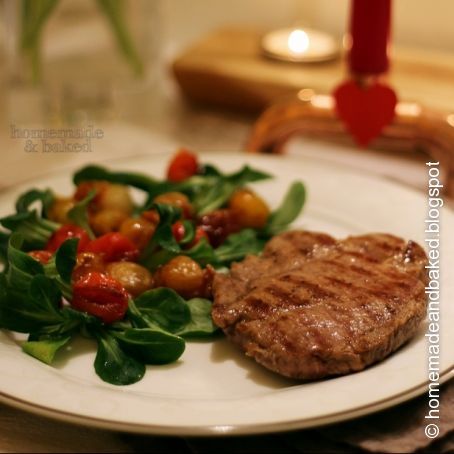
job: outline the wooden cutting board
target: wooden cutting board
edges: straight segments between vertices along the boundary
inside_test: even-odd
[[[310,88],[323,93],[331,92],[334,86],[345,77],[346,67],[342,57],[330,62],[305,64],[274,61],[261,55],[260,40],[264,31],[250,28],[225,28],[214,32],[187,50],[174,61],[173,70],[182,91],[187,98],[198,103],[251,111],[259,111],[275,100],[304,88]],[[404,49],[393,49],[390,81],[396,89],[401,100],[417,101],[434,108],[454,112],[454,54]]]

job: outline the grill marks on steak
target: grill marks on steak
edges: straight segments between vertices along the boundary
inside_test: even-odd
[[[382,359],[413,336],[426,311],[425,285],[427,257],[419,245],[388,234],[375,234],[353,237],[338,241],[325,234],[293,231],[276,236],[267,244],[261,257],[249,256],[242,262],[233,265],[228,275],[216,275],[214,282],[213,320],[233,342],[239,345],[247,354],[266,367],[288,377],[310,379],[356,371]]]

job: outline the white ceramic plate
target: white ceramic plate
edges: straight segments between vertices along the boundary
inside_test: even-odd
[[[22,353],[16,339],[7,333],[0,333],[0,353],[2,360],[2,372],[0,376],[0,400],[27,410],[65,420],[93,426],[153,434],[202,435],[246,434],[311,427],[359,416],[391,406],[424,392],[428,381],[425,324],[412,341],[384,361],[359,373],[332,379],[303,384],[281,378],[257,365],[224,340],[188,343],[186,352],[178,362],[167,366],[149,367],[143,380],[131,386],[117,387],[104,383],[96,376],[93,368],[94,346],[89,340],[79,340],[60,356],[54,367],[49,367]],[[369,232],[388,232],[424,243],[424,224],[427,208],[426,195],[381,179],[308,158],[261,156],[217,153],[201,156],[202,161],[214,163],[224,170],[236,170],[246,162],[277,175],[274,180],[257,184],[256,188],[273,206],[277,205],[292,180],[301,179],[306,182],[308,189],[308,203],[296,226],[324,231],[338,237]],[[443,381],[453,376],[454,354],[454,331],[448,324],[454,320],[454,284],[447,273],[454,268],[454,217],[452,211],[444,208],[441,240],[443,273],[441,310],[442,356],[440,367]],[[70,174],[47,177],[2,194],[0,198],[1,215],[11,212],[15,198],[23,190],[33,186],[52,187],[62,194],[71,192]],[[111,168],[136,170],[162,177],[169,155],[155,155],[149,157],[112,163]]]

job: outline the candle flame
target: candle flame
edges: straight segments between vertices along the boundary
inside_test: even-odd
[[[288,38],[288,46],[291,52],[295,54],[303,54],[308,50],[309,46],[309,38],[306,32],[300,29],[296,29],[291,32]]]

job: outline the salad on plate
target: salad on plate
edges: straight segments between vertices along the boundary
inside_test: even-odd
[[[301,212],[305,199],[305,187],[299,180],[291,184],[280,206],[275,211],[248,185],[273,177],[268,173],[246,166],[233,173],[226,173],[211,164],[201,163],[194,153],[181,148],[170,160],[165,178],[159,180],[145,174],[112,171],[97,165],[86,166],[73,174],[74,190],[70,196],[62,196],[47,188],[32,188],[18,197],[13,214],[0,219],[0,260],[2,268],[0,275],[0,328],[28,335],[21,343],[24,352],[50,365],[60,350],[65,348],[74,336],[84,336],[92,339],[98,346],[93,368],[101,379],[116,386],[138,382],[144,375],[148,364],[160,365],[174,362],[184,353],[186,340],[212,338],[218,331],[211,318],[212,282],[215,273],[225,272],[231,264],[251,254],[259,254],[268,240],[288,227]]]

